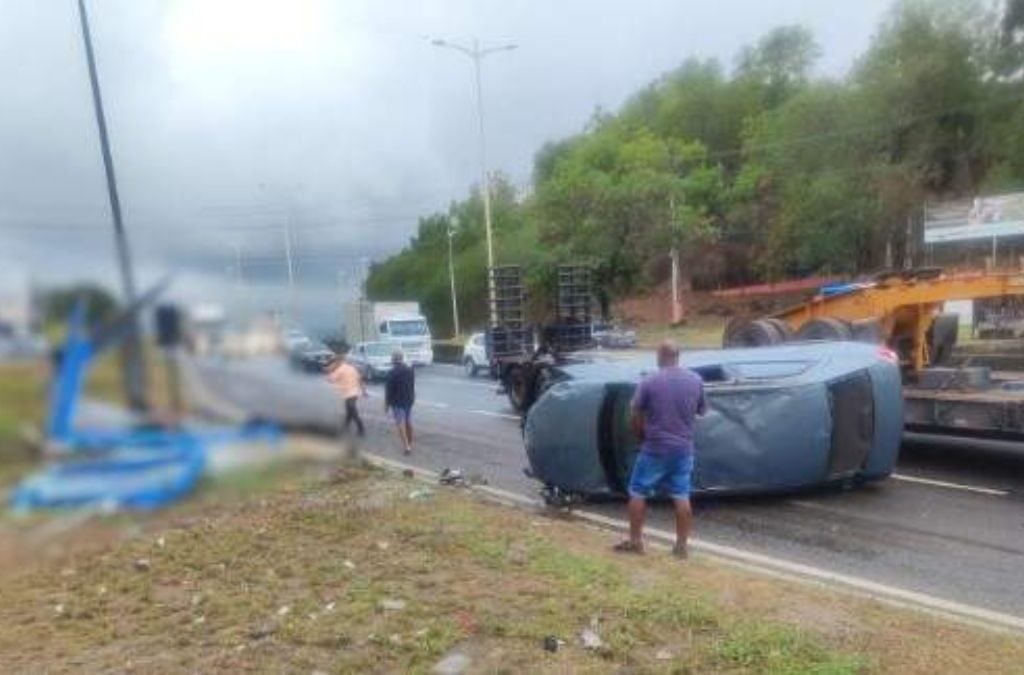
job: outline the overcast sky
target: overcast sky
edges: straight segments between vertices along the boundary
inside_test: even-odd
[[[715,57],[730,67],[738,50],[775,26],[799,22],[812,30],[824,49],[820,72],[840,77],[867,44],[890,0],[332,0],[89,0],[94,40],[125,219],[142,286],[174,270],[176,295],[184,300],[213,299],[252,309],[283,302],[286,273],[283,261],[284,223],[290,220],[304,320],[318,324],[316,305],[329,306],[330,322],[362,256],[379,257],[403,245],[416,226],[416,218],[463,197],[479,176],[472,68],[467,57],[429,45],[430,37],[490,45],[514,42],[519,49],[489,57],[483,65],[489,164],[522,185],[528,183],[533,155],[543,142],[579,132],[597,106],[614,110],[636,90],[690,56]],[[29,276],[40,284],[93,277],[117,287],[109,212],[75,0],[0,0],[0,287]],[[236,253],[242,257],[244,288],[237,285]]]

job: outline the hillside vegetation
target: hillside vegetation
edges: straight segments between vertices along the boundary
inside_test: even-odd
[[[497,262],[526,265],[536,313],[553,277],[553,262],[583,258],[593,261],[603,288],[614,297],[640,292],[666,279],[671,247],[680,249],[686,281],[699,289],[817,273],[853,274],[883,266],[888,252],[893,260],[903,260],[909,226],[918,222],[924,201],[1024,187],[1024,2],[902,0],[894,5],[865,52],[842,80],[813,76],[822,49],[810,32],[800,26],[780,26],[740,53],[731,70],[716,61],[691,57],[638,92],[614,114],[597,110],[582,133],[544,146],[536,153],[533,190],[524,198],[499,175],[492,183]],[[372,298],[419,298],[440,334],[451,325],[447,267],[448,227],[452,229],[463,323],[480,323],[486,310],[482,202],[477,188],[465,200],[420,219],[417,233],[402,252],[373,266],[367,286]]]

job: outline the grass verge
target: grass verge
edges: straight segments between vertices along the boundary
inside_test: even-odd
[[[672,339],[684,348],[717,348],[721,347],[726,320],[720,317],[712,316],[694,315],[686,324],[678,326],[672,326],[665,324],[646,324],[636,327],[638,347],[651,348],[666,339]]]
[[[241,491],[201,499],[158,517],[133,537],[47,562],[35,571],[0,577],[0,659],[11,672],[72,670],[87,671],[429,672],[443,657],[457,654],[469,660],[469,672],[726,672],[735,673],[1010,672],[1024,662],[1024,646],[1008,637],[988,634],[866,601],[724,568],[699,557],[684,565],[664,554],[622,558],[608,552],[608,536],[572,523],[489,504],[464,491],[425,487],[364,469],[347,469],[327,478],[276,483],[275,492],[251,491],[252,476],[243,479]],[[590,629],[601,639],[590,650],[581,643],[581,632]],[[553,652],[542,647],[547,637],[565,641]]]

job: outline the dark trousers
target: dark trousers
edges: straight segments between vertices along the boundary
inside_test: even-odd
[[[365,429],[357,408],[358,397],[345,398],[345,418],[342,427],[342,433],[347,432],[352,422],[355,422],[358,434],[362,437],[365,433]]]

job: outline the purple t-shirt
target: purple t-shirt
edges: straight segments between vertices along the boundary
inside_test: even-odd
[[[706,406],[702,379],[690,370],[675,366],[662,369],[643,380],[636,390],[631,407],[643,414],[645,437],[641,451],[655,455],[689,454],[693,452],[694,424],[696,415],[705,413]]]

